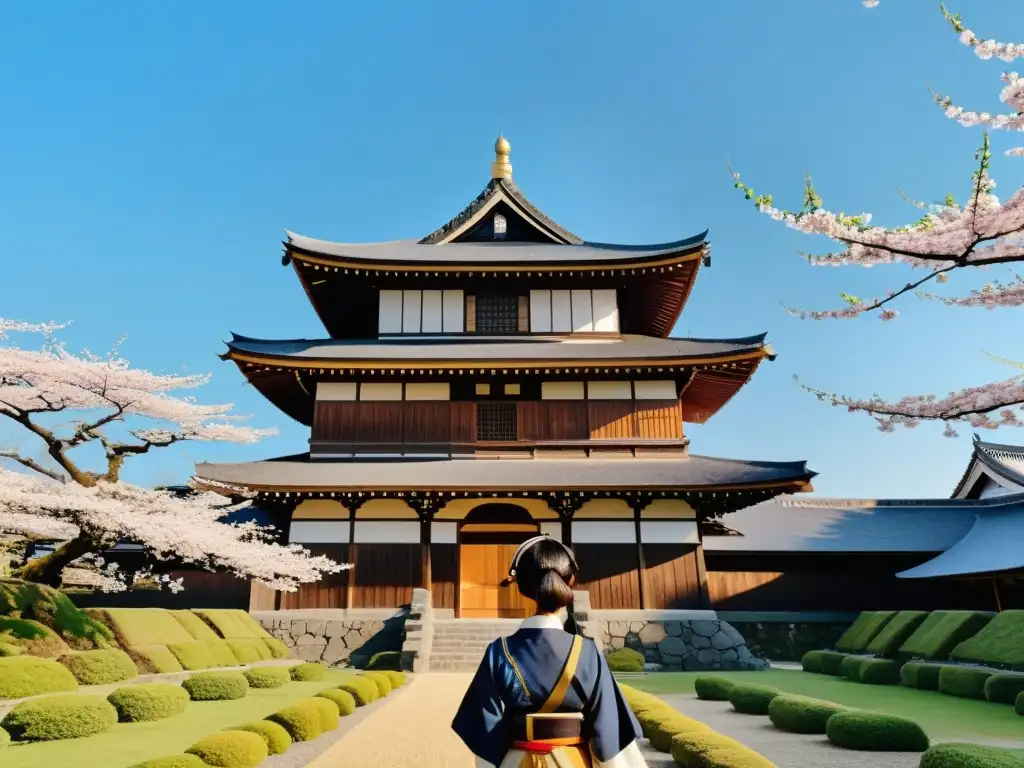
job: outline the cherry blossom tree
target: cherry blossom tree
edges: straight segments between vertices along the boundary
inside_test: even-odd
[[[225,522],[226,514],[251,504],[250,494],[231,488],[206,489],[185,495],[134,486],[119,479],[125,461],[183,441],[221,441],[251,444],[274,432],[243,426],[229,405],[206,405],[170,393],[198,388],[209,380],[207,375],[164,375],[131,367],[119,353],[120,341],[108,356],[69,353],[54,337],[59,325],[0,320],[0,339],[16,332],[42,334],[46,341],[42,349],[28,349],[8,344],[0,345],[0,416],[38,444],[46,457],[14,448],[0,450],[0,457],[22,471],[0,467],[0,533],[62,542],[53,553],[26,562],[14,576],[56,586],[69,563],[91,563],[102,588],[123,589],[141,579],[167,583],[167,576],[154,575],[150,569],[126,575],[100,554],[122,540],[142,544],[152,558],[193,564],[261,582],[274,589],[292,591],[300,583],[318,581],[322,575],[349,567],[311,554],[297,545],[277,545],[271,527]],[[78,456],[91,450],[102,457],[100,470],[89,470]]]
[[[849,319],[874,312],[883,322],[895,319],[898,314],[892,303],[909,293],[953,307],[1018,308],[1024,305],[1024,278],[995,280],[963,297],[944,297],[920,289],[930,283],[947,283],[949,274],[962,269],[974,270],[1024,261],[1024,187],[1002,201],[994,194],[995,183],[990,174],[992,158],[987,130],[1024,131],[1024,77],[1010,71],[1002,76],[1005,85],[999,97],[1016,112],[1002,116],[963,109],[948,96],[934,95],[946,115],[964,125],[986,128],[964,203],[949,196],[937,205],[909,201],[923,213],[913,224],[892,228],[871,225],[871,214],[850,215],[826,210],[810,177],[806,178],[802,210],[788,211],[776,206],[771,195],[757,194],[730,168],[736,186],[760,212],[802,233],[827,236],[840,246],[832,253],[804,255],[813,266],[872,266],[902,264],[924,274],[881,297],[865,299],[842,293],[843,307],[822,310],[786,309],[801,319]],[[914,427],[926,420],[945,421],[944,436],[957,436],[954,424],[963,422],[975,428],[995,429],[1001,426],[1024,426],[1020,405],[1024,402],[1024,375],[1018,374],[1005,380],[972,387],[941,397],[934,395],[914,395],[891,402],[880,397],[856,398],[800,385],[823,401],[874,417],[882,431],[891,432],[897,426]],[[982,39],[964,26],[961,18],[940,5],[941,12],[963,43],[982,59],[998,58],[1008,62],[1024,57],[1024,45]],[[994,358],[1023,371],[1024,365],[1000,358]],[[1010,150],[1007,155],[1024,156],[1024,148]],[[863,4],[871,9],[879,4],[877,0],[866,0]]]

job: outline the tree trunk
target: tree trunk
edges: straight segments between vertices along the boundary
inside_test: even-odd
[[[56,588],[60,586],[63,569],[70,563],[88,553],[95,551],[96,547],[92,541],[82,533],[76,538],[66,542],[59,547],[52,553],[31,560],[13,573],[13,577],[31,582],[45,584]]]

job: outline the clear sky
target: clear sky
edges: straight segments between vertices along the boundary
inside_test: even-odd
[[[970,429],[955,440],[940,437],[941,425],[882,435],[871,420],[820,404],[794,384],[793,374],[818,387],[861,395],[948,391],[1012,374],[980,351],[1021,359],[1019,313],[948,309],[909,297],[897,321],[800,321],[780,306],[835,307],[840,291],[870,296],[907,281],[904,269],[811,269],[796,254],[822,245],[762,217],[730,186],[727,158],[756,190],[798,208],[804,171],[812,171],[827,208],[873,212],[880,223],[895,226],[917,217],[896,192],[933,200],[952,192],[963,200],[981,133],[946,120],[928,95],[927,84],[971,108],[997,110],[1001,62],[981,62],[955,39],[931,0],[888,0],[868,11],[856,0],[584,2],[506,3],[189,2],[11,3],[0,10],[0,86],[8,115],[0,124],[0,225],[4,233],[0,317],[75,321],[65,336],[71,347],[102,350],[126,332],[125,356],[143,368],[215,374],[200,396],[206,402],[232,402],[258,426],[278,426],[281,435],[254,446],[192,444],[137,460],[125,477],[142,485],[185,481],[195,461],[251,460],[304,450],[309,431],[275,411],[219,354],[230,331],[275,339],[324,335],[291,269],[280,266],[282,230],[350,242],[423,236],[457,212],[486,185],[497,132],[510,139],[516,184],[555,220],[589,240],[634,243],[674,240],[710,228],[714,265],[702,272],[674,335],[724,337],[766,332],[779,355],[708,425],[689,428],[694,453],[765,460],[808,459],[818,493],[847,496],[947,496],[969,459]],[[962,1],[958,9],[981,37],[1024,40],[1024,18],[1008,3]],[[1021,161],[1001,156],[1012,137],[995,136],[995,173],[1004,195],[1024,181]],[[962,294],[981,282],[958,276],[945,289]],[[986,435],[1005,442],[1024,441],[1024,435],[1010,430]]]

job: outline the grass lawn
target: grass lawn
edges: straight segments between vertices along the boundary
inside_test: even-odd
[[[799,671],[771,669],[757,672],[729,672],[713,673],[735,681],[773,686],[787,693],[813,696],[853,707],[909,717],[921,725],[931,738],[944,740],[979,739],[1015,740],[1024,743],[1024,717],[1016,715],[1012,706],[958,698],[936,692],[911,689],[900,686],[879,686],[856,683],[844,679]],[[657,695],[692,694],[694,679],[703,673],[661,672],[642,676],[620,678],[622,683]]]
[[[104,768],[126,768],[153,758],[182,752],[202,736],[265,717],[301,699],[310,697],[352,676],[351,672],[329,670],[323,682],[291,682],[278,689],[250,689],[247,698],[233,701],[192,702],[181,715],[155,722],[118,724],[110,731],[89,738],[35,743],[13,743],[4,750],[0,762],[4,768],[70,768],[74,766],[95,765]],[[103,686],[104,691],[118,686]]]

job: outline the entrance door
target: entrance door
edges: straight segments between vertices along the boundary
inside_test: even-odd
[[[460,618],[524,618],[535,613],[535,602],[521,594],[515,584],[502,588],[501,583],[506,576],[518,544],[463,544],[460,548]]]

